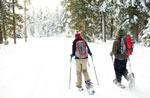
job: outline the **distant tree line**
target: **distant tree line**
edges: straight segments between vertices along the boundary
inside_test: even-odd
[[[104,39],[102,40],[106,41],[106,39],[112,39],[117,31],[121,28],[125,30],[126,32],[130,32],[133,36],[134,40],[137,42],[139,41],[138,37],[140,33],[145,27],[148,22],[147,20],[150,16],[150,1],[148,0],[102,0],[64,0],[62,3],[64,7],[67,14],[67,20],[69,21],[65,22],[69,25],[69,28],[74,31],[81,31],[83,36],[88,40],[91,41],[91,39],[95,38]]]

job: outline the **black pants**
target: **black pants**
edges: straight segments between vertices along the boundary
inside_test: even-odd
[[[123,60],[121,60],[115,59],[114,63],[114,67],[116,78],[118,82],[122,82],[121,81],[122,76],[126,77],[128,73],[127,68],[126,70],[127,59]]]

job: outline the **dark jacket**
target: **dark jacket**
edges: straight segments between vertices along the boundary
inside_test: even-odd
[[[118,46],[120,46],[120,42],[121,36],[117,38],[116,38],[114,42],[113,43],[111,54],[115,56],[116,59],[120,60],[124,60],[128,58],[128,56],[121,54],[119,52],[120,47]]]
[[[73,41],[72,50],[72,54],[71,55],[72,57],[75,56],[75,59],[79,59],[81,58],[79,58],[75,55],[76,49],[76,42],[80,40],[84,40],[86,44],[88,50],[88,54],[91,55],[92,55],[92,54],[89,47],[87,43],[84,39],[80,38],[78,38]],[[84,59],[88,58],[88,56],[84,58],[81,59]]]

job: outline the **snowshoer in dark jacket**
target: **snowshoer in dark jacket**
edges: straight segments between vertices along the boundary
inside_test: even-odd
[[[126,67],[127,63],[128,56],[124,55],[119,52],[120,50],[120,46],[119,48],[120,44],[120,41],[124,34],[124,32],[125,31],[121,30],[117,33],[117,36],[114,42],[113,43],[112,50],[110,54],[111,56],[115,56],[114,65],[114,67],[116,78],[112,81],[119,86],[123,87],[124,89],[124,85],[121,84],[121,81],[123,75],[127,80],[129,80],[128,73],[128,71]]]
[[[72,50],[71,59],[74,55],[75,56],[76,66],[76,72],[77,78],[76,87],[80,88],[78,89],[83,89],[82,86],[82,74],[83,74],[86,85],[91,86],[92,84],[92,83],[89,76],[87,69],[88,57],[88,53],[91,57],[92,55],[92,54],[88,45],[86,41],[82,38],[80,33],[76,33],[75,36],[75,40],[73,41]],[[85,54],[86,55],[81,58],[78,56],[77,51],[78,50],[77,43],[80,41],[82,41],[86,44],[84,44],[86,48],[87,52],[87,55],[86,52],[84,52]]]

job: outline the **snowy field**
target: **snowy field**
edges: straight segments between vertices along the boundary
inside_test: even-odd
[[[52,38],[32,39],[28,39],[28,43],[25,43],[24,40],[18,39],[16,45],[10,43],[9,45],[0,45],[0,61],[1,59],[0,68],[0,98],[150,98],[150,60],[149,62],[150,54],[150,49],[139,45],[135,45],[133,54],[130,58],[133,73],[135,73],[136,87],[132,89],[126,88],[127,89],[122,89],[113,84],[112,80],[114,79],[114,73],[112,61],[109,55],[112,45],[112,41],[108,41],[107,43],[98,42],[100,43],[89,43],[89,46],[93,54],[94,61],[92,62],[90,58],[89,59],[90,67],[88,67],[89,73],[92,81],[94,85],[96,91],[95,95],[89,95],[85,90],[81,92],[78,91],[75,86],[76,77],[75,68],[75,61],[70,62],[71,47],[73,39],[72,38],[58,37],[50,37]],[[71,80],[71,89],[69,89],[69,73],[70,63],[72,67]],[[93,68],[93,63],[97,71],[98,80],[100,85],[98,87]],[[123,84],[128,85],[125,79],[123,77]]]

